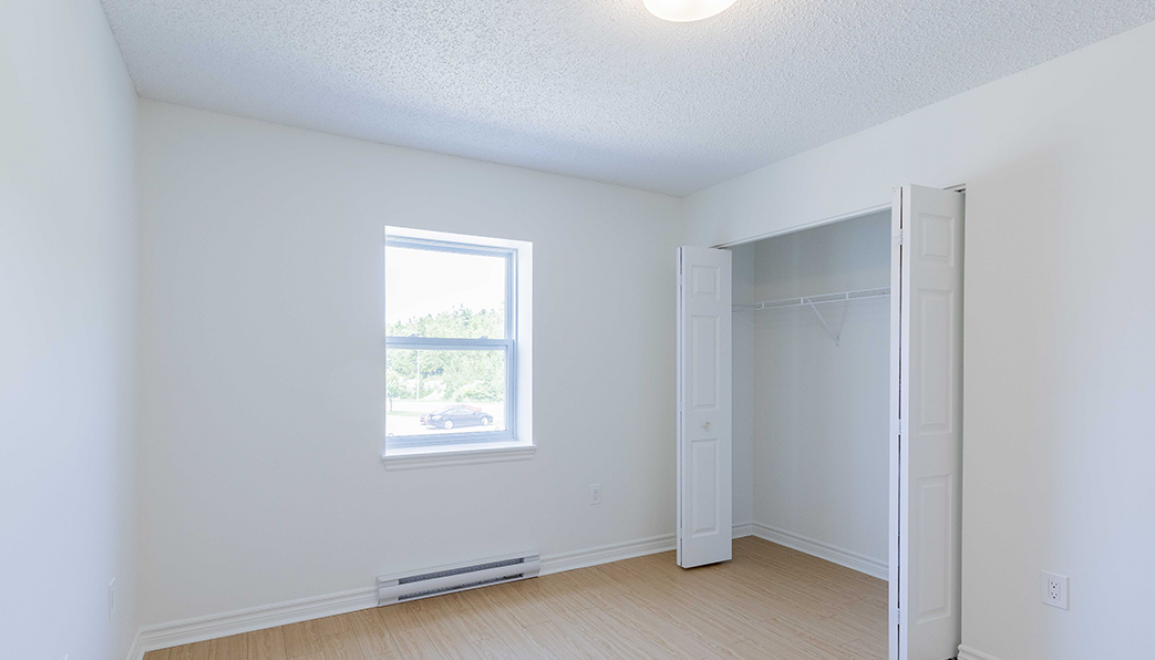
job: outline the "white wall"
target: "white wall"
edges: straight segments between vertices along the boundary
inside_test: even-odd
[[[1155,537],[1155,444],[1151,440],[1149,407],[1155,396],[1155,285],[1150,255],[1155,239],[1155,208],[1150,193],[1155,163],[1155,24],[1150,24],[1069,55],[687,197],[692,244],[716,244],[770,232],[889,202],[891,187],[904,183],[942,186],[968,184],[965,277],[965,359],[963,541],[963,645],[1005,660],[1066,660],[1137,657],[1149,652],[1146,628],[1155,615],[1155,574],[1147,568]],[[1040,604],[1040,573],[1044,569],[1071,576],[1071,610],[1063,611]]]
[[[581,180],[359,141],[147,101],[140,109],[142,254],[141,423],[145,540],[142,557],[146,625],[371,586],[380,574],[490,556],[531,547],[549,555],[674,532],[674,384],[675,250],[682,232],[679,200]],[[540,449],[531,461],[394,472],[381,467],[384,380],[382,246],[385,224],[533,241],[534,256],[534,437]],[[588,505],[591,483],[602,484],[602,504]]]
[[[830,326],[841,336],[837,347],[811,308],[737,312],[734,326],[750,329],[735,335],[749,340],[735,342],[735,363],[745,365],[750,375],[745,381],[735,377],[735,411],[748,419],[736,420],[735,429],[750,429],[753,462],[741,468],[752,471],[752,519],[754,523],[886,565],[888,548],[888,481],[889,301],[883,298],[818,306]],[[888,286],[890,257],[889,213],[881,213],[735,247],[736,302],[745,303]]]
[[[84,0],[13,0],[0,3],[0,658],[97,659],[124,658],[137,628],[135,562],[137,539],[135,481],[133,343],[136,287],[135,134],[136,96],[98,2]],[[117,588],[116,614],[109,620],[106,588],[115,576]]]

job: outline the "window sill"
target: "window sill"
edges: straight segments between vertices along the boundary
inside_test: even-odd
[[[514,443],[481,443],[389,449],[381,457],[386,470],[404,470],[443,466],[468,465],[527,460],[532,459],[536,451],[536,446],[532,444]]]

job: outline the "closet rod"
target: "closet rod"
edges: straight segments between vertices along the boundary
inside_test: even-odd
[[[802,297],[767,301],[755,303],[733,305],[732,311],[750,311],[787,308],[791,307],[806,306],[853,300],[888,297],[890,293],[890,287],[849,291]]]
[[[807,306],[813,310],[827,333],[833,340],[836,346],[840,346],[840,333],[833,330],[819,311],[817,305],[822,304],[855,300],[888,297],[890,293],[890,288],[882,288],[848,291],[796,298],[767,301],[758,303],[734,305],[731,311],[751,311],[769,309],[781,309],[794,307]]]

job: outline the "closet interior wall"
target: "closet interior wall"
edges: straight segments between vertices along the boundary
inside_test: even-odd
[[[791,537],[886,566],[888,546],[888,499],[889,297],[818,305],[830,329],[841,336],[837,346],[810,306],[733,313],[734,521],[755,524],[755,531]],[[788,298],[889,286],[890,250],[890,215],[888,211],[734,247],[734,301],[736,305]]]

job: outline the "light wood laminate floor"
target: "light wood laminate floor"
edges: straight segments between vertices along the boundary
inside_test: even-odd
[[[657,660],[755,659],[780,660],[882,660],[887,656],[887,587],[886,582],[750,536],[734,541],[734,561],[690,570],[678,569],[670,552],[439,597],[351,613],[148,653],[145,660],[477,660],[481,659],[554,660],[619,658]]]

